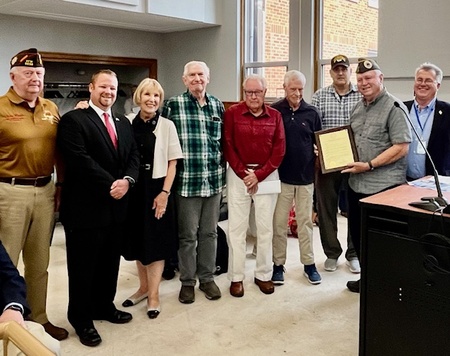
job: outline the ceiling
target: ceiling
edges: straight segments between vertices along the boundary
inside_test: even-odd
[[[204,28],[209,27],[218,26],[216,24],[184,19],[176,17],[170,17],[147,13],[147,11],[138,12],[91,5],[59,0],[0,0],[0,14],[31,17],[50,20],[70,22],[111,27],[131,29],[159,33],[166,33]],[[114,3],[109,3],[110,6],[114,7]]]

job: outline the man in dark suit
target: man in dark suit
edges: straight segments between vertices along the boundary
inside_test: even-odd
[[[93,75],[89,87],[91,95],[88,108],[76,110],[67,113],[62,117],[58,131],[58,145],[62,152],[65,168],[60,214],[60,218],[65,228],[69,285],[69,295],[68,318],[84,345],[97,346],[102,340],[94,326],[93,320],[105,320],[115,323],[127,323],[133,318],[131,314],[117,310],[113,302],[116,293],[120,256],[119,244],[128,201],[128,191],[137,179],[139,166],[139,157],[129,120],[123,116],[117,117],[110,112],[116,98],[118,81],[115,73],[109,70],[101,70]]]
[[[3,312],[0,315],[0,320],[1,322],[13,320],[24,326],[24,322],[23,315],[27,315],[30,313],[30,309],[26,300],[26,291],[25,282],[12,262],[1,241],[0,242],[0,310]],[[15,311],[19,313],[9,313],[9,311]]]
[[[44,330],[43,326],[37,323],[29,321],[24,322],[24,315],[29,315],[31,311],[26,299],[26,288],[24,279],[20,275],[17,269],[12,262],[1,241],[0,242],[0,323],[14,321],[27,329],[48,348],[58,355],[60,354],[60,348],[59,341],[55,340],[48,334]],[[22,353],[10,343],[8,347],[9,354],[13,355]],[[4,350],[0,342],[0,354]]]
[[[412,122],[422,141],[427,148],[435,164],[437,170],[440,175],[450,176],[450,104],[446,102],[438,100],[436,96],[441,84],[443,73],[441,69],[432,63],[423,63],[416,69],[414,87],[414,100],[404,102],[410,112],[410,117]],[[409,181],[415,179],[428,175],[433,175],[433,169],[431,163],[427,157],[423,148],[416,136],[412,135],[413,140],[410,146],[408,157],[407,177]]]

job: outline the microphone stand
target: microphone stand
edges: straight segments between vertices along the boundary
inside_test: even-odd
[[[438,175],[438,173],[433,160],[430,155],[428,150],[421,139],[409,116],[409,115],[397,101],[395,101],[393,106],[400,108],[404,112],[409,123],[414,133],[425,152],[432,166],[435,184],[438,196],[436,197],[422,197],[420,202],[412,202],[408,204],[410,205],[419,208],[431,211],[443,210],[449,206],[449,203],[443,195],[442,192]]]

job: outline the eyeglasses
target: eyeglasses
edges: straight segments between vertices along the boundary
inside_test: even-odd
[[[423,84],[430,85],[437,82],[436,80],[428,79],[430,78],[423,80],[422,78],[418,78],[414,81],[418,84]]]
[[[252,97],[254,95],[258,97],[262,96],[264,92],[265,91],[259,90],[252,91],[248,90],[244,90],[244,94],[248,97]]]

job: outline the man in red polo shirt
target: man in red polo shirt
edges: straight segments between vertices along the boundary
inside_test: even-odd
[[[251,75],[244,80],[243,86],[245,97],[245,101],[232,106],[225,112],[224,119],[224,155],[230,166],[227,172],[227,191],[229,215],[229,232],[228,236],[229,252],[229,257],[228,277],[231,281],[230,294],[235,297],[242,297],[244,293],[243,282],[245,275],[246,241],[246,233],[249,221],[249,215],[252,199],[254,203],[256,226],[258,231],[256,265],[254,280],[263,293],[270,294],[274,292],[274,287],[271,280],[272,274],[272,258],[273,216],[280,186],[277,168],[279,167],[285,153],[285,135],[281,113],[263,103],[266,92],[266,80],[260,75]]]

